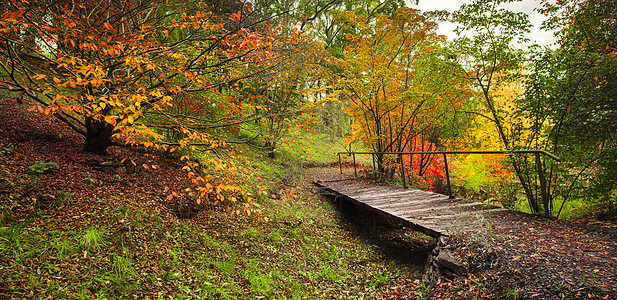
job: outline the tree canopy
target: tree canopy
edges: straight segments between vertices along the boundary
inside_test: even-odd
[[[104,153],[115,136],[121,142],[166,148],[194,144],[216,147],[224,143],[224,139],[216,135],[217,131],[232,128],[246,117],[236,112],[242,108],[233,90],[244,80],[266,72],[273,67],[266,63],[278,54],[272,50],[278,36],[276,30],[263,21],[252,18],[250,7],[238,4],[233,13],[214,15],[214,8],[200,3],[136,1],[113,1],[97,3],[85,1],[51,2],[40,1],[31,3],[10,1],[7,12],[3,12],[2,33],[2,87],[14,91],[21,91],[39,103],[38,110],[57,116],[86,137],[86,151]],[[166,140],[163,132],[178,132],[183,138],[154,145],[153,140]]]
[[[377,153],[402,151],[414,148],[416,143],[423,145],[423,141],[430,141],[435,144],[441,144],[446,117],[462,106],[463,96],[466,90],[464,84],[458,84],[453,76],[452,67],[447,64],[437,45],[443,38],[435,34],[436,24],[430,17],[422,15],[419,11],[407,8],[400,8],[390,17],[386,15],[378,15],[373,22],[361,15],[357,15],[351,12],[338,12],[337,16],[350,28],[354,28],[355,33],[346,35],[350,45],[345,49],[340,64],[342,71],[336,84],[340,95],[350,99],[355,133],[364,143]],[[383,154],[377,154],[376,160],[379,171],[391,177],[396,167],[387,164]]]

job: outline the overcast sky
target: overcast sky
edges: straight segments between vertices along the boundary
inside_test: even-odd
[[[503,6],[503,7],[516,12],[523,12],[528,15],[533,27],[529,36],[532,44],[536,43],[547,46],[555,42],[555,39],[552,32],[547,32],[540,29],[541,24],[546,17],[533,10],[541,5],[539,0],[521,0],[523,1],[508,4]],[[450,12],[456,11],[463,3],[471,1],[459,0],[420,0],[418,5],[407,4],[410,6],[424,11],[439,10],[446,10]],[[444,35],[451,39],[455,37],[453,30],[457,27],[453,24],[448,22],[440,24],[437,33]]]

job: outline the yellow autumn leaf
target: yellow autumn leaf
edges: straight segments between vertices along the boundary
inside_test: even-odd
[[[116,118],[112,116],[105,116],[104,118],[106,122],[114,126],[116,125]]]
[[[150,95],[157,97],[161,97],[162,95],[160,91],[159,90],[155,90],[151,92]]]

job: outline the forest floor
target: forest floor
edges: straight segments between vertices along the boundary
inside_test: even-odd
[[[486,222],[486,231],[482,233],[474,233],[458,236],[450,246],[453,252],[467,264],[469,275],[466,279],[437,285],[433,292],[437,294],[442,291],[448,294],[455,290],[459,290],[467,284],[479,284],[483,286],[483,291],[492,298],[509,299],[617,299],[617,225],[613,222],[603,222],[587,219],[571,221],[548,219],[517,212],[507,212],[494,215]]]
[[[27,112],[28,104],[0,97],[0,299],[109,298],[170,299],[175,298],[372,299],[617,299],[617,224],[589,219],[570,221],[550,220],[518,213],[492,216],[486,223],[487,232],[480,234],[452,237],[449,247],[467,266],[468,272],[455,280],[442,280],[431,287],[421,282],[422,270],[428,253],[435,244],[433,239],[382,220],[375,227],[365,212],[350,206],[339,212],[310,185],[311,180],[336,178],[336,168],[311,168],[297,184],[304,195],[297,200],[285,202],[275,197],[263,206],[269,222],[250,216],[232,216],[224,209],[211,205],[198,212],[184,211],[179,198],[168,200],[170,192],[180,193],[189,183],[177,160],[134,149],[112,147],[108,156],[99,156],[82,152],[83,139],[59,123],[35,112]],[[99,169],[103,162],[118,163],[126,158],[133,160],[141,171],[133,174],[113,174]]]

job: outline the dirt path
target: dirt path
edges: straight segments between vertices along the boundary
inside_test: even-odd
[[[481,281],[493,297],[517,299],[617,299],[617,226],[613,223],[588,220],[571,221],[551,220],[525,214],[512,213],[493,216],[489,221],[489,233],[483,236],[463,236],[455,244],[457,254],[468,262],[472,280]],[[444,290],[456,288],[456,284],[444,285]]]

